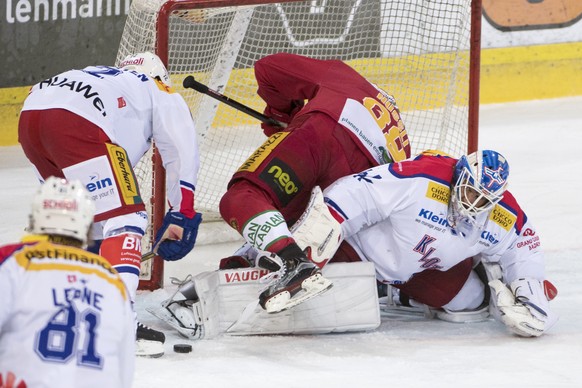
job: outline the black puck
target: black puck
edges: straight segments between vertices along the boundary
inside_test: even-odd
[[[192,345],[188,344],[175,344],[174,347],[174,351],[178,353],[188,353],[192,351]]]

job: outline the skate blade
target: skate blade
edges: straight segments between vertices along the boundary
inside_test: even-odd
[[[300,304],[328,290],[333,286],[332,282],[322,276],[321,274],[317,273],[306,279],[302,283],[302,290],[291,299],[289,291],[284,291],[274,296],[265,303],[265,310],[269,313],[276,313],[284,311]]]
[[[136,340],[135,355],[139,357],[158,358],[164,355],[164,344],[158,341],[153,341],[138,339],[140,340]]]

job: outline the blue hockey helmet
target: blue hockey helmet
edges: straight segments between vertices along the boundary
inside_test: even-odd
[[[505,157],[495,151],[489,150],[480,150],[460,158],[455,167],[451,190],[451,200],[452,210],[462,216],[475,218],[478,215],[491,210],[502,198],[507,186],[507,181],[509,174],[509,166]]]

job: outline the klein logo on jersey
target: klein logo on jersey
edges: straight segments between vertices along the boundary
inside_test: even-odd
[[[430,181],[427,188],[426,197],[441,203],[448,205],[449,201],[450,194],[450,190],[447,186]]]
[[[485,240],[489,242],[494,245],[498,243],[500,241],[496,239],[493,234],[486,230],[481,233],[481,239]]]
[[[97,190],[102,190],[113,186],[113,182],[112,182],[111,178],[107,178],[99,179],[99,175],[97,174],[91,174],[90,177],[91,182],[89,182],[86,186],[87,190],[92,193],[93,192]]]
[[[496,205],[492,211],[489,218],[494,222],[500,226],[507,231],[511,229],[515,223],[518,218],[513,214],[498,205]]]
[[[256,282],[262,277],[268,274],[270,271],[263,269],[251,269],[249,270],[221,271],[218,272],[222,274],[223,278],[222,283],[230,284],[235,283]]]
[[[422,218],[442,226],[449,226],[449,224],[446,218],[435,214],[431,211],[424,208],[420,210],[419,215]]]

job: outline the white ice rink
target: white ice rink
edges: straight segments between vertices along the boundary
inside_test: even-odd
[[[200,387],[267,387],[271,388],[384,387],[582,387],[582,181],[582,97],[572,98],[485,106],[481,108],[480,147],[495,149],[506,156],[511,167],[510,188],[538,230],[546,253],[547,277],[558,287],[559,295],[551,304],[561,319],[552,330],[541,338],[519,338],[508,333],[501,324],[493,321],[470,324],[457,324],[434,320],[391,320],[384,318],[378,331],[365,333],[306,336],[229,337],[193,342],[193,353],[177,354],[172,351],[173,344],[187,342],[145,311],[145,307],[168,297],[175,289],[170,283],[161,291],[139,293],[137,304],[140,321],[167,333],[166,353],[161,359],[137,359],[134,387]],[[0,244],[19,240],[27,222],[30,200],[38,184],[19,147],[0,147],[0,181],[3,185],[0,195]],[[175,276],[182,278],[189,273],[215,269],[220,258],[231,254],[240,242],[220,245],[199,245],[184,261],[166,264],[166,277]]]

